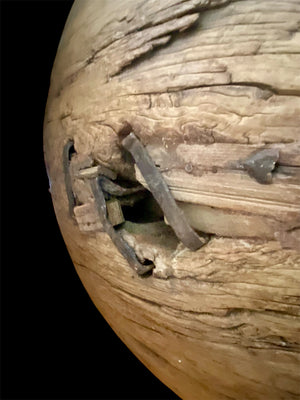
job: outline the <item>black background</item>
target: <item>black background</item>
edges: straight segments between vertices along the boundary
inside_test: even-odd
[[[56,221],[48,188],[48,182],[43,160],[42,141],[43,119],[49,84],[50,75],[58,44],[72,1],[1,1],[1,240],[1,393],[3,399],[152,399],[173,399],[178,398],[149,372],[132,354],[113,332],[92,303],[84,289],[70,260]]]

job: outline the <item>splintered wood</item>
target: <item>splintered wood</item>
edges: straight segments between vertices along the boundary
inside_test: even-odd
[[[75,0],[60,43],[52,75],[45,121],[44,138],[45,156],[51,182],[51,193],[59,225],[79,275],[96,306],[118,335],[148,368],[184,400],[294,400],[299,399],[300,257],[300,1],[238,0],[117,0],[111,1]],[[115,223],[102,216],[110,234],[101,230],[99,206],[96,211],[92,192],[85,183],[105,171],[115,171],[111,181],[103,180],[102,185],[114,193],[124,194],[116,182],[132,180],[134,188],[139,183],[147,187],[146,181],[122,145],[122,133],[126,125],[130,127],[152,159],[189,224],[195,229],[209,234],[211,240],[195,252],[180,244],[171,229],[162,220],[153,224],[122,222],[119,204],[115,204]],[[70,160],[70,175],[66,181],[61,158],[63,146],[70,140],[76,152]],[[147,260],[155,264],[151,275],[140,279],[128,265],[132,259],[138,269],[147,269]],[[138,191],[130,196],[120,196],[120,206],[135,206],[144,194]],[[66,183],[73,191],[77,205],[74,209],[75,219],[69,215]],[[127,251],[118,251],[114,243]]]

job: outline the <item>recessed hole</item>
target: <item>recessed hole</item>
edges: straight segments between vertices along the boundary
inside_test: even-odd
[[[73,154],[77,154],[76,149],[75,151],[74,142],[72,145],[71,143],[68,151],[68,159],[70,162]]]
[[[70,140],[64,145],[63,150],[62,159],[64,172],[65,186],[68,199],[69,207],[69,212],[70,216],[74,216],[73,210],[76,204],[75,198],[74,194],[72,190],[72,181],[69,170],[70,162],[72,155],[72,154],[76,153],[74,146],[74,141]]]
[[[128,206],[123,206],[122,208],[125,220],[137,223],[157,222],[163,220],[164,216],[162,211],[158,204],[149,191],[149,195],[145,198],[139,201],[132,207]]]
[[[130,134],[133,130],[132,126],[127,122],[125,122],[123,126],[119,132],[118,131],[118,136],[121,143],[122,141],[122,140]]]
[[[146,259],[141,263],[146,266],[148,265],[152,265],[154,263],[150,260]]]

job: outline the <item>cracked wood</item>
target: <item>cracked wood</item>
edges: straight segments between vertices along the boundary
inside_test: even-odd
[[[300,44],[299,20],[300,4],[298,0],[273,1],[259,0],[230,1],[190,0],[134,0],[105,2],[75,1],[60,43],[53,71],[45,120],[44,139],[45,155],[51,181],[51,193],[59,225],[78,273],[94,303],[118,335],[146,366],[183,399],[196,400],[242,399],[249,400],[295,400],[299,398],[299,323],[300,307],[299,208],[300,82],[299,78]],[[126,231],[130,242],[141,257],[148,257],[156,263],[152,276],[145,279],[134,275],[107,235],[101,231],[81,232],[68,213],[68,200],[61,157],[63,145],[73,139],[76,152],[114,171],[123,178],[135,180],[137,176],[130,159],[126,158],[120,147],[118,133],[129,123],[146,147],[190,222],[213,234],[209,243],[195,253],[176,243],[167,228],[156,231],[148,225],[133,232]],[[253,152],[276,148],[280,154],[272,174],[272,185],[261,185],[239,167]],[[75,211],[82,222],[94,223],[91,207]],[[89,201],[91,195],[82,192],[82,200]]]

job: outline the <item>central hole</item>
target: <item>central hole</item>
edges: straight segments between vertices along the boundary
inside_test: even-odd
[[[161,221],[165,218],[162,211],[158,204],[149,191],[149,194],[143,199],[139,201],[133,206],[123,206],[122,208],[125,220],[137,223],[147,223]]]

